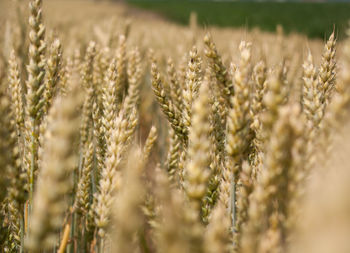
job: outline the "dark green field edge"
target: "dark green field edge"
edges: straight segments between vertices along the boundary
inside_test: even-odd
[[[153,11],[181,24],[187,25],[191,11],[195,11],[198,16],[198,23],[203,26],[214,25],[225,27],[245,27],[249,29],[256,27],[268,31],[275,31],[278,24],[282,25],[285,33],[295,32],[302,33],[313,38],[323,38],[331,33],[334,26],[339,38],[343,37],[348,26],[348,20],[350,20],[350,3],[312,3],[290,2],[213,2],[197,1],[171,0],[167,1],[129,0],[127,2],[136,7]]]

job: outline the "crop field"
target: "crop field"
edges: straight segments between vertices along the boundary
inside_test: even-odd
[[[350,253],[350,162],[350,38],[324,26],[321,38],[311,38],[299,33],[288,33],[284,27],[269,31],[244,27],[219,27],[210,22],[204,28],[200,23],[213,16],[197,10],[198,17],[185,11],[191,6],[178,2],[188,25],[178,24],[156,13],[143,10],[125,2],[76,0],[0,0],[0,252],[43,253],[332,253]],[[221,18],[229,18],[227,11]]]

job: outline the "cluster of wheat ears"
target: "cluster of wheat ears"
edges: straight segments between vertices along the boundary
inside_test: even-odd
[[[31,0],[29,6],[29,22],[24,19],[19,8],[16,22],[6,30],[1,45],[4,49],[0,61],[0,252],[44,252],[101,252],[218,253],[278,253],[287,252],[350,253],[350,167],[349,163],[350,137],[347,131],[350,105],[350,38],[342,41],[341,57],[336,59],[336,37],[333,32],[319,53],[320,63],[315,64],[310,50],[300,62],[292,56],[303,55],[287,46],[298,41],[284,39],[282,34],[272,37],[278,52],[266,51],[262,42],[253,43],[245,41],[232,45],[239,50],[219,50],[211,33],[197,27],[193,17],[190,28],[177,28],[165,22],[148,43],[150,30],[131,40],[130,35],[134,25],[126,21],[116,36],[102,30],[92,29],[102,39],[93,41],[65,34],[65,41],[74,40],[65,53],[56,31],[46,37],[42,14],[42,0]],[[189,49],[184,55],[178,55],[171,40],[161,34],[167,29],[189,35],[172,42]],[[156,38],[169,44],[168,49],[157,45]],[[158,28],[153,20],[148,27]],[[89,39],[88,28],[84,31]]]

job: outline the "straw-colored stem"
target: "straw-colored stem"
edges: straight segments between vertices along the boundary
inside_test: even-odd
[[[71,224],[67,223],[64,229],[63,235],[62,238],[60,245],[60,246],[57,253],[64,253],[66,249],[67,244],[69,239],[70,229],[70,225]]]

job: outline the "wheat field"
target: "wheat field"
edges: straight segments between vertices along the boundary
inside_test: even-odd
[[[188,26],[180,26],[154,14],[140,11],[125,4],[105,1],[69,0],[1,0],[0,6],[0,252],[43,253],[51,252],[148,253],[350,253],[350,168],[348,154],[350,150],[350,37],[339,41],[336,32],[327,35],[327,40],[311,40],[300,34],[286,34],[279,25],[274,33],[251,30],[198,26],[195,13],[190,17]]]

